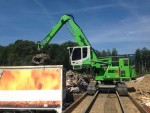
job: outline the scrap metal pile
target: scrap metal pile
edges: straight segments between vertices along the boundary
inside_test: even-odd
[[[66,86],[67,90],[71,91],[69,92],[80,93],[85,92],[87,89],[87,87],[89,83],[90,82],[88,78],[80,74],[74,73],[73,71],[69,70],[68,72],[67,70],[66,77]]]

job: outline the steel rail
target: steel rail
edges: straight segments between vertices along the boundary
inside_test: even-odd
[[[122,113],[125,113],[125,110],[122,103],[120,99],[120,97],[117,91],[116,90],[117,99],[118,97],[119,104],[121,108]]]
[[[83,101],[87,95],[87,92],[85,92],[80,98],[71,105],[61,113],[70,113],[77,107],[80,102],[81,104],[82,99]]]
[[[129,98],[137,108],[141,113],[149,113],[135,100],[129,93],[128,96]],[[122,103],[120,99],[120,97],[117,91],[116,90],[116,94],[119,101],[122,112],[123,113],[125,113],[125,110]]]
[[[78,100],[71,105],[65,110],[61,113],[69,113],[73,111],[86,97],[87,96],[87,92],[85,92]],[[88,105],[82,113],[89,113],[92,107],[96,100],[98,95],[99,95],[99,91],[97,91],[93,97],[92,98],[92,99]],[[133,103],[141,113],[148,113],[134,98],[129,94],[128,93],[128,97]],[[122,113],[125,113],[125,108],[124,108],[121,100],[119,95],[117,91],[116,90],[116,95],[119,102],[119,103]]]
[[[84,111],[83,113],[89,113],[97,97],[99,93],[99,91],[97,91],[93,97],[93,98],[87,107]]]

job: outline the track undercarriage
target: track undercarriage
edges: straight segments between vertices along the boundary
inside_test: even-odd
[[[89,83],[87,90],[87,93],[90,95],[94,95],[95,94],[97,90],[104,91],[102,92],[107,91],[117,91],[120,96],[127,96],[128,94],[127,86],[123,83],[111,84],[99,84],[96,82],[93,82]]]

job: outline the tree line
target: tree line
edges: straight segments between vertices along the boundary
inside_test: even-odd
[[[135,65],[138,73],[142,75],[142,74],[149,73],[150,71],[150,50],[145,47],[141,49],[137,49],[135,53]]]
[[[35,42],[26,40],[18,40],[14,43],[10,44],[7,46],[0,46],[0,66],[21,66],[26,65],[26,66],[30,65],[34,65],[32,62],[32,58],[37,52],[37,45]],[[68,41],[61,44],[48,44],[44,49],[46,52],[50,57],[50,60],[45,64],[52,65],[63,65],[65,68],[70,69],[71,69],[71,67],[69,63],[69,53],[67,49],[67,47],[70,47],[77,46],[77,43],[69,41]],[[143,73],[150,72],[150,50],[144,47],[143,49],[138,49],[135,51],[135,55],[132,56],[131,60],[131,64],[134,65],[135,63],[136,71],[139,73]],[[117,56],[118,54],[116,49],[114,48],[111,50],[101,50],[103,51],[95,50],[95,51],[98,57],[113,56]]]

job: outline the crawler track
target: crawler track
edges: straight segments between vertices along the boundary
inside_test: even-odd
[[[77,101],[80,101],[76,104],[74,104],[67,109],[69,110],[65,110],[64,113],[68,113],[68,111],[72,113],[148,113],[133,99],[130,95],[128,96],[119,96],[116,90],[116,93],[99,93],[98,90],[94,96],[87,95],[86,93]]]

